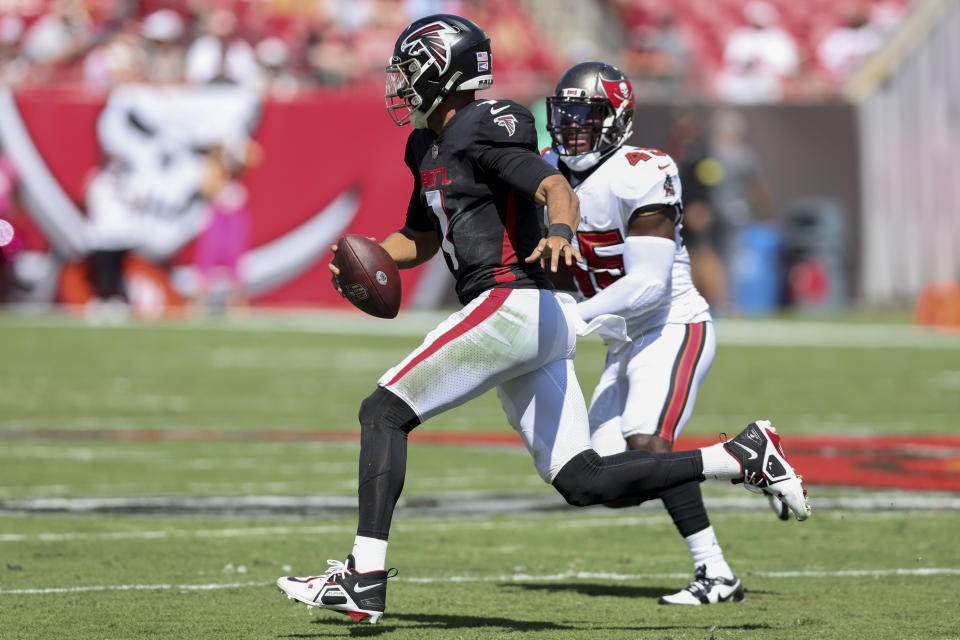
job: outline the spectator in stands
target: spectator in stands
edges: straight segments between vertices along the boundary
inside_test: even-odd
[[[153,63],[147,59],[143,43],[138,33],[139,27],[135,21],[127,21],[118,29],[107,36],[105,40],[88,51],[83,60],[82,77],[85,86],[108,88],[119,84],[135,82],[144,79],[145,70]]]
[[[352,39],[346,35],[332,30],[324,32],[314,29],[309,35],[307,41],[307,64],[310,76],[314,83],[323,86],[342,86],[351,84],[359,78],[362,71],[352,45]]]
[[[684,91],[687,73],[688,57],[688,48],[682,35],[676,27],[673,14],[667,10],[659,17],[657,26],[636,25],[627,32],[625,45],[621,53],[624,69],[633,80],[637,93],[653,98],[668,98],[676,97]]]
[[[777,25],[779,17],[775,7],[760,0],[753,0],[744,7],[743,15],[747,25],[733,31],[725,45],[724,56],[724,64],[737,64],[742,65],[753,63],[762,68],[772,70],[780,76],[787,76],[795,72],[798,62],[797,46],[792,36]]]
[[[868,57],[882,46],[884,39],[883,33],[869,21],[866,10],[855,5],[848,10],[843,23],[828,33],[818,45],[817,54],[820,64],[831,73],[835,80],[842,82]]]
[[[396,10],[396,3],[392,0],[379,0],[381,4],[388,4],[390,8],[382,6],[366,24],[362,37],[355,37],[355,54],[364,74],[368,77],[379,77],[383,70],[385,63],[392,54],[396,36],[407,24],[402,14]]]
[[[734,104],[752,104],[776,102],[780,100],[784,94],[782,78],[776,73],[755,60],[742,63],[730,63],[717,73],[714,82],[714,89],[717,96],[722,101]]]
[[[185,76],[189,84],[207,84],[222,83],[242,85],[259,82],[260,72],[252,46],[237,34],[237,18],[229,9],[218,8],[205,15],[203,22],[205,33],[197,38],[187,50]]]
[[[895,30],[902,20],[904,13],[910,2],[906,2],[895,0],[872,0],[869,9],[869,20],[872,26],[882,34],[887,37]]]
[[[21,53],[34,67],[31,71],[31,75],[36,74],[42,79],[50,76],[57,65],[79,56],[92,40],[93,36],[92,24],[86,7],[82,0],[53,0],[47,13],[34,22],[24,34],[21,43]]]
[[[261,147],[253,140],[243,140],[224,145],[218,145],[209,151],[206,159],[202,193],[209,203],[206,224],[197,239],[196,260],[197,287],[194,305],[196,310],[202,312],[208,308],[210,287],[221,270],[225,276],[228,288],[226,303],[228,307],[245,307],[247,302],[240,262],[250,243],[252,220],[248,191],[239,179],[244,171],[260,162],[262,155]]]
[[[161,9],[148,15],[142,22],[140,33],[144,40],[145,50],[150,63],[146,68],[146,80],[153,83],[176,83],[183,82],[185,75],[185,60],[186,50],[184,44],[186,26],[181,15],[170,9]]]
[[[24,29],[23,21],[19,16],[11,15],[0,16],[0,86],[15,87],[21,83],[27,75],[28,67],[27,61],[19,54],[19,41]]]
[[[290,68],[290,48],[280,37],[270,36],[257,43],[255,50],[257,60],[262,70],[263,89],[272,98],[283,101],[291,99],[296,95],[300,87],[300,81]]]
[[[326,0],[325,14],[333,21],[333,27],[342,32],[349,34],[355,34],[365,31],[371,21],[375,18],[377,12],[374,0]]]
[[[412,21],[427,15],[438,14],[452,14],[459,15],[465,10],[463,0],[400,0],[403,16],[400,21]]]
[[[716,93],[723,100],[741,103],[765,102],[778,100],[782,94],[782,81],[796,73],[799,62],[797,46],[790,34],[777,26],[778,14],[775,7],[759,0],[754,0],[745,6],[743,14],[747,25],[733,30],[724,48],[724,67],[716,81]]]

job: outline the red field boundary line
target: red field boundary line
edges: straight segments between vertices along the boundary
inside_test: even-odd
[[[805,482],[811,485],[832,485],[915,490],[960,492],[960,436],[925,436],[919,435],[875,436],[785,435],[784,444],[791,463],[803,474]],[[136,429],[104,429],[100,430],[32,430],[0,431],[0,439],[33,440],[85,440],[131,442],[165,441],[170,442],[259,441],[280,442],[330,442],[359,441],[359,431],[239,430],[218,430],[176,429],[158,430]],[[439,432],[424,430],[411,433],[411,441],[424,444],[495,447],[521,447],[523,442],[512,432]],[[678,448],[689,449],[716,443],[719,439],[697,436],[681,438]]]

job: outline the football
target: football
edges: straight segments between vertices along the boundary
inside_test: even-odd
[[[379,318],[395,318],[399,310],[401,299],[401,281],[397,264],[380,244],[364,236],[353,234],[345,234],[338,242],[332,263],[341,270],[337,280],[346,298],[358,309]]]

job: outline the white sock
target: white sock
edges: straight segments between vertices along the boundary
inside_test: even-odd
[[[743,472],[740,465],[739,461],[726,451],[723,447],[723,442],[699,449],[702,455],[703,467],[703,475],[709,479],[730,479],[742,477]]]
[[[720,577],[733,578],[733,573],[724,558],[722,550],[717,540],[712,525],[685,538],[686,543],[693,559],[694,568],[705,565],[707,578],[713,578]]]
[[[386,540],[377,539],[358,535],[355,538],[352,553],[354,557],[356,571],[363,573],[385,569],[385,561],[388,544]]]

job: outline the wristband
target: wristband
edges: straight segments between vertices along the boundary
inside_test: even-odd
[[[573,231],[571,227],[564,223],[553,223],[548,226],[547,237],[554,236],[558,236],[569,242],[573,239]]]

